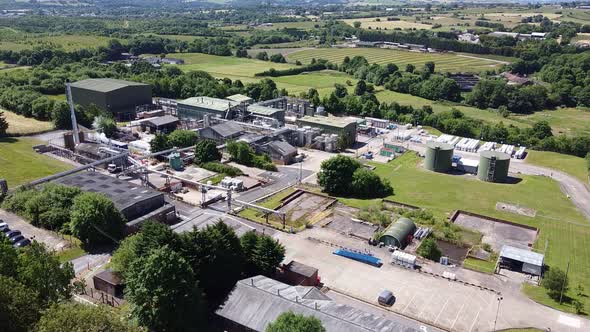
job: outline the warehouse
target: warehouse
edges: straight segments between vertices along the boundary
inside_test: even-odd
[[[320,129],[323,133],[330,134],[335,134],[340,137],[344,137],[346,147],[350,146],[356,142],[357,121],[355,119],[351,119],[339,117],[315,116],[305,116],[298,119],[297,122],[298,126],[303,127],[307,126]]]
[[[102,109],[113,113],[117,119],[121,121],[134,119],[136,114],[136,107],[142,105],[152,105],[152,96],[151,85],[140,83],[107,78],[100,79],[88,79],[76,82],[71,84],[71,92],[73,102],[83,107],[87,107],[93,104]]]
[[[151,118],[141,122],[141,131],[148,131],[153,134],[160,133],[166,133],[164,134],[170,133],[176,129],[179,123],[179,118],[169,115],[163,115],[165,116]]]
[[[208,114],[214,117],[226,119],[232,119],[240,108],[240,103],[234,101],[223,99],[208,97],[192,97],[178,102],[177,107],[177,115],[182,120],[203,120],[204,115]]]
[[[413,221],[407,218],[401,217],[390,225],[383,233],[383,234],[378,240],[386,245],[395,246],[402,249],[411,242],[413,235],[416,230],[416,226]]]
[[[279,125],[283,125],[285,120],[285,110],[281,109],[264,106],[258,105],[257,104],[248,106],[247,110],[250,114],[251,117],[261,117],[273,119],[277,121]]]
[[[504,245],[501,250],[499,257],[500,268],[505,268],[511,270],[529,274],[537,276],[541,276],[543,272],[544,260],[544,256],[545,255],[528,250],[506,245]]]
[[[281,313],[290,312],[307,316],[313,316],[320,320],[322,325],[327,332],[396,332],[400,331],[409,332],[418,332],[418,330],[410,326],[405,326],[401,322],[389,320],[380,315],[369,313],[348,305],[337,302],[321,292],[317,288],[308,286],[291,286],[263,276],[257,276],[238,281],[226,301],[215,313],[222,318],[223,330],[228,332],[245,331],[265,331],[270,323],[275,321]]]
[[[120,180],[113,177],[96,172],[87,171],[77,173],[55,180],[55,182],[63,185],[77,187],[83,191],[100,193],[105,195],[114,203],[116,207],[130,223],[137,219],[149,214],[158,213],[151,217],[155,219],[164,221],[169,213],[174,214],[174,206],[167,204],[163,193],[154,190],[150,188],[140,186],[127,181]]]
[[[254,101],[255,100],[245,95],[240,94],[236,94],[226,97],[227,101],[228,100],[240,103],[240,104],[244,104],[249,105],[253,103]]]
[[[210,139],[215,141],[218,143],[224,143],[228,140],[235,139],[244,134],[244,129],[238,122],[232,121],[227,121],[208,127],[200,129],[198,133],[200,138]]]

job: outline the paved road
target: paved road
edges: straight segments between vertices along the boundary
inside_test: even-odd
[[[101,265],[106,264],[111,257],[111,254],[107,253],[102,253],[100,254],[88,254],[77,258],[70,261],[73,265],[76,276],[80,276],[83,273]]]
[[[32,240],[35,240],[46,245],[48,249],[59,251],[69,246],[69,242],[52,232],[32,225],[18,216],[9,212],[0,209],[0,219],[7,223],[11,230],[20,230],[24,236]]]
[[[288,187],[297,184],[300,175],[301,173],[302,179],[304,179],[314,173],[312,171],[295,167],[287,167],[283,166],[278,168],[278,172],[265,172],[259,175],[259,177],[270,179],[271,183],[267,185],[255,188],[239,195],[236,199],[247,202],[252,202]]]

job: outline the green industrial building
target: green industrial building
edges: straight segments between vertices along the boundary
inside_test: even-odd
[[[348,118],[338,117],[316,116],[305,116],[298,119],[297,122],[298,126],[303,127],[308,126],[321,129],[323,133],[332,134],[336,134],[345,139],[348,147],[356,142],[357,120]]]
[[[497,151],[482,151],[480,154],[480,160],[477,175],[480,180],[488,182],[505,182],[508,176],[509,167],[510,163],[510,155]]]
[[[383,233],[379,239],[379,241],[387,245],[395,246],[402,249],[410,242],[416,229],[416,226],[412,220],[407,218],[401,217],[390,225]]]
[[[118,120],[130,120],[135,118],[137,106],[152,104],[152,93],[150,85],[141,83],[108,78],[102,78],[100,79],[88,79],[79,81],[71,84],[71,91],[73,102],[83,107],[94,105],[102,109],[113,113]]]
[[[216,117],[230,120],[234,117],[236,112],[240,109],[240,103],[234,101],[223,99],[201,96],[203,97],[192,97],[178,102],[177,107],[177,116],[182,120],[202,120],[205,115],[209,115],[212,117]]]
[[[425,159],[424,166],[427,170],[444,173],[449,171],[452,166],[452,160],[454,149],[452,145],[444,143],[433,141],[427,141],[426,146]]]

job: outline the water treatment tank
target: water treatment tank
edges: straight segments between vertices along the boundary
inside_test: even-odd
[[[480,159],[478,171],[477,175],[480,180],[490,182],[504,182],[508,176],[508,172],[510,163],[510,157],[508,154],[497,151],[482,151],[480,154]]]
[[[428,170],[439,172],[448,172],[451,168],[453,152],[454,152],[454,147],[450,144],[433,141],[427,141],[426,146],[425,160],[424,167]]]

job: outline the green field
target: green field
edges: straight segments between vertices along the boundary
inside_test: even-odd
[[[407,153],[387,164],[371,163],[376,169],[376,173],[382,177],[389,179],[394,188],[395,194],[389,198],[400,202],[419,206],[430,210],[439,218],[448,218],[454,210],[460,209],[540,228],[539,236],[535,245],[536,249],[543,250],[547,239],[549,248],[545,254],[546,264],[551,267],[559,267],[565,270],[568,259],[571,261],[570,274],[572,285],[582,284],[586,289],[590,289],[590,280],[587,276],[590,266],[590,223],[561,192],[558,183],[547,177],[533,176],[522,176],[522,181],[516,184],[498,184],[482,182],[472,177],[468,177],[435,173],[423,169],[419,164],[423,161],[413,153]],[[495,205],[499,201],[521,205],[537,210],[537,216],[533,218],[496,210]],[[343,203],[356,207],[368,206],[376,203],[375,200],[341,199]],[[590,308],[590,298],[585,297],[580,299]]]
[[[549,110],[541,112],[537,112],[533,114],[524,116],[512,115],[511,118],[519,122],[531,125],[535,122],[542,121],[547,121],[553,129],[554,134],[561,134],[572,135],[577,134],[590,133],[590,111],[577,108],[561,108],[556,110]]]
[[[525,160],[528,163],[558,170],[569,174],[579,179],[585,183],[589,183],[588,177],[587,162],[584,158],[552,152],[540,151],[529,151],[529,152]]]
[[[464,72],[478,72],[493,69],[501,65],[497,61],[481,58],[474,56],[469,57],[452,54],[445,54],[423,53],[397,50],[373,48],[353,48],[347,49],[327,48],[323,49],[303,50],[291,53],[287,55],[287,59],[291,62],[298,60],[304,63],[310,63],[312,58],[321,59],[325,59],[335,63],[340,64],[345,57],[364,56],[371,63],[385,64],[390,63],[394,63],[403,69],[406,64],[414,64],[419,68],[427,62],[431,61],[435,62],[437,71]]]
[[[321,96],[329,95],[334,89],[334,84],[339,83],[348,87],[350,93],[353,91],[356,84],[357,80],[346,74],[341,72],[330,70],[325,70],[325,71],[306,73],[295,75],[270,78],[276,82],[278,87],[287,89],[290,94],[298,95],[301,92],[306,92],[310,88],[315,88]],[[352,86],[347,86],[347,80],[351,82]]]
[[[8,135],[23,135],[41,132],[46,131],[53,129],[53,123],[46,121],[41,121],[31,118],[27,118],[23,116],[16,114],[12,112],[1,110],[9,125],[8,132],[7,130]]]
[[[5,40],[0,38],[0,50],[9,50],[18,51],[26,49],[31,49],[38,46],[50,46],[58,48],[62,48],[67,51],[78,50],[84,48],[95,48],[99,46],[105,46],[111,38],[102,36],[84,35],[60,35],[40,36],[25,34],[23,34],[15,40]]]
[[[288,64],[283,64],[244,58],[239,58],[231,56],[220,56],[197,53],[179,53],[174,56],[185,60],[185,64],[178,67],[185,71],[192,71],[199,70],[206,71],[216,77],[245,77],[253,78],[255,73],[261,72],[271,68],[280,69],[286,69],[294,67],[294,65]]]
[[[50,157],[36,153],[31,147],[43,142],[28,138],[0,138],[0,178],[6,179],[10,188],[53,174],[70,169],[71,166]]]

